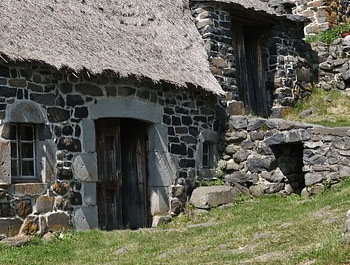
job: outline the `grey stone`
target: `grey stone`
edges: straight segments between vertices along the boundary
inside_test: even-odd
[[[284,175],[279,167],[277,167],[277,169],[272,173],[274,174],[266,174],[262,175],[262,177],[271,182],[276,182],[276,183],[280,182],[286,178],[285,175]]]
[[[169,153],[163,153],[155,152],[153,153],[149,153],[148,156],[149,183],[150,186],[169,186],[173,183],[175,179],[178,166],[177,157]]]
[[[76,85],[75,86],[76,91],[82,94],[82,95],[97,96],[103,96],[103,92],[101,88],[95,85],[87,83],[80,83]]]
[[[92,152],[96,152],[96,140],[95,125],[93,120],[85,119],[82,120],[82,125],[83,137],[82,146],[83,150],[87,153]]]
[[[90,109],[90,118],[94,120],[101,118],[111,117],[114,118],[125,118],[136,119],[150,122],[156,124],[162,123],[164,110],[162,106],[158,104],[151,104],[134,97],[122,97],[124,98],[104,99],[98,100]]]
[[[10,141],[0,141],[0,184],[10,184],[11,182],[11,154]]]
[[[344,139],[335,139],[332,141],[332,145],[337,149],[344,150],[348,150],[350,149],[350,145],[349,141],[348,141]]]
[[[21,236],[11,237],[7,238],[1,241],[0,242],[2,244],[12,247],[21,247],[30,241],[30,237],[25,235],[19,235]]]
[[[246,150],[249,150],[254,148],[254,144],[253,142],[249,140],[246,140],[241,143],[241,147]]]
[[[324,185],[320,183],[318,183],[309,188],[309,193],[312,195],[318,195],[323,193],[325,189]]]
[[[345,222],[342,231],[341,238],[341,242],[344,244],[350,244],[350,209],[348,212],[347,210]]]
[[[301,141],[301,137],[299,133],[297,132],[289,132],[285,135],[286,139],[285,142],[288,143],[293,143]]]
[[[269,171],[270,170],[272,165],[272,161],[270,159],[264,158],[250,158],[246,161],[248,161],[247,165],[249,170],[254,173],[255,172],[260,172],[265,170]]]
[[[149,187],[150,201],[150,211],[152,216],[157,215],[168,215],[169,207],[169,188],[167,187]]]
[[[259,197],[262,196],[264,191],[261,185],[251,185],[253,186],[249,187],[249,191],[251,195],[255,197]]]
[[[82,191],[83,205],[90,206],[95,206],[96,204],[96,192],[97,194],[96,183],[94,182],[83,182],[82,185]]]
[[[97,206],[89,206],[85,207],[81,207],[74,210],[73,215],[73,220],[74,228],[80,231],[83,230],[97,229],[98,227],[98,217]]]
[[[246,160],[247,160],[247,159],[250,154],[250,152],[245,150],[241,150],[243,151],[240,151],[236,153],[235,154],[233,158],[235,162],[239,164],[240,163]]]
[[[264,183],[263,188],[264,192],[267,194],[271,194],[276,193],[282,190],[283,190],[285,184],[283,183]]]
[[[0,234],[3,234],[9,237],[11,237],[16,236],[19,232],[23,222],[21,219],[17,218],[0,218]]]
[[[265,125],[266,121],[267,120],[261,119],[258,119],[254,120],[250,120],[247,126],[247,130],[249,131],[253,131],[257,130],[261,128]]]
[[[167,126],[156,124],[158,125],[153,125],[149,126],[148,137],[149,144],[148,149],[151,152],[157,152],[162,153],[167,152],[168,144],[168,128]]]
[[[190,199],[190,203],[197,208],[205,209],[214,208],[225,204],[232,203],[233,200],[235,196],[238,196],[235,192],[233,187],[227,186],[212,186],[210,187],[201,187],[197,188],[194,190]]]
[[[319,148],[324,146],[322,145],[324,145],[322,141],[315,142],[309,141],[307,142],[305,142],[304,145],[305,148],[314,149]]]
[[[261,140],[263,140],[265,136],[265,133],[261,131],[256,131],[258,132],[252,131],[254,132],[250,132],[250,137],[252,141]]]
[[[241,166],[233,161],[235,160],[229,160],[228,162],[227,160],[226,167],[226,171],[230,172],[231,171],[238,171],[240,167]]]
[[[241,142],[247,138],[247,133],[244,131],[240,131],[236,132],[237,131],[230,133],[228,136],[227,142],[230,143],[234,143]]]
[[[272,149],[268,146],[261,146],[263,147],[259,148],[257,152],[262,155],[272,155],[273,153]]]
[[[322,182],[324,178],[323,174],[317,173],[309,173],[305,174],[305,185],[308,186],[314,185],[314,184]]]
[[[265,140],[265,144],[269,146],[270,145],[274,145],[284,143],[286,141],[286,137],[285,134],[279,133],[276,134],[270,137]]]
[[[97,154],[95,153],[85,153],[74,157],[73,162],[73,170],[75,178],[80,181],[89,182],[94,182],[98,181],[97,162]]]
[[[45,195],[37,198],[36,203],[36,212],[39,213],[46,213],[52,211],[53,207],[54,198],[46,195]]]
[[[15,103],[8,106],[8,110],[6,116],[5,121],[9,122],[20,123],[27,123],[42,124],[46,123],[47,119],[44,117],[46,117],[45,112],[39,105],[31,101],[24,100]]]
[[[313,108],[305,110],[300,113],[299,112],[299,117],[301,118],[305,118],[311,116],[314,112],[315,110]]]
[[[68,214],[64,212],[56,212],[47,216],[47,223],[49,231],[53,232],[71,228],[70,222],[70,218]]]
[[[232,129],[230,130],[246,129],[248,124],[246,117],[242,116],[231,116],[229,120],[229,127]]]
[[[226,175],[225,178],[225,182],[228,184],[233,185],[237,183],[243,184],[252,183],[253,183],[253,180],[251,175],[240,171],[237,171],[229,175]]]
[[[229,155],[231,155],[235,154],[238,148],[236,145],[231,144],[227,146],[225,150],[225,153]]]
[[[341,168],[339,172],[340,177],[344,178],[345,177],[350,177],[350,167],[347,167],[345,166]]]

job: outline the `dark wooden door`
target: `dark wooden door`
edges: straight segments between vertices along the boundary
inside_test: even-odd
[[[147,182],[146,140],[146,125],[142,122],[134,120],[127,120],[121,120],[122,157],[123,179],[123,193],[122,197],[123,203],[123,227],[135,229],[133,228],[148,227],[149,225],[149,209],[147,185],[148,181]]]
[[[233,30],[233,44],[235,51],[237,78],[238,90],[240,99],[244,102],[245,107],[247,111],[257,115],[265,117],[268,116],[268,107],[267,92],[265,82],[263,64],[263,58],[261,42],[262,31],[257,27],[248,26],[235,20]]]
[[[120,128],[120,124],[119,119],[104,119],[96,121],[96,137],[98,164],[99,181],[97,187],[98,215],[99,213],[99,225],[101,229],[108,230],[118,229],[122,228],[122,209],[121,205],[122,199],[122,179],[121,170],[122,166],[121,157]]]
[[[97,193],[99,220],[99,225],[101,229],[107,230],[129,228],[149,227],[149,206],[148,197],[147,182],[146,129],[146,125],[139,121],[127,119],[102,119],[96,121],[96,138],[98,162],[99,181],[97,187]]]

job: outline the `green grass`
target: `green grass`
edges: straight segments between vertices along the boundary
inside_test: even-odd
[[[185,214],[177,218],[171,223],[161,228],[132,231],[122,231],[104,232],[100,231],[76,232],[62,240],[56,239],[49,243],[43,243],[37,238],[21,248],[11,248],[0,245],[0,264],[148,264],[296,264],[306,261],[316,261],[312,264],[348,264],[350,260],[350,247],[343,245],[339,241],[346,211],[350,208],[350,185],[345,183],[340,190],[327,192],[321,196],[306,199],[295,196],[287,198],[281,198],[277,196],[265,197],[259,199],[240,201],[230,208],[212,210],[208,213],[200,214],[195,212],[193,208],[188,208]],[[208,223],[212,225],[204,227],[188,227],[191,223]],[[118,252],[122,247],[128,250]]]
[[[335,27],[326,31],[318,33],[318,34],[312,36],[308,36],[306,39],[306,42],[312,43],[313,42],[319,41],[324,42],[328,44],[330,44],[337,38],[341,37],[341,34],[345,32],[350,32],[350,24],[343,24]]]
[[[298,104],[284,117],[285,119],[294,120],[310,123],[317,124],[329,127],[339,127],[350,126],[350,106],[349,104],[350,100],[350,96],[347,95],[338,90],[335,89],[327,92],[320,88],[313,88],[312,94],[309,98]],[[305,118],[300,118],[299,115],[301,112],[309,109],[315,109],[314,113],[310,116]]]

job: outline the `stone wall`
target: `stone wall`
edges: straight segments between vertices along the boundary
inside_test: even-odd
[[[348,91],[350,88],[350,68],[349,64],[350,54],[350,38],[342,39],[344,38],[338,38],[329,45],[325,43],[317,42],[312,44],[313,49],[318,55],[319,61],[318,70],[319,82],[317,85],[325,90],[337,89],[342,90]]]
[[[288,19],[274,17],[275,21],[271,24],[266,24],[263,28],[267,30],[263,35],[263,40],[262,44],[264,61],[263,63],[266,79],[266,88],[268,92],[268,103],[271,115],[279,117],[284,109],[294,105],[298,99],[303,98],[309,94],[311,88],[310,82],[312,78],[310,70],[312,64],[310,54],[310,48],[303,40],[303,23],[294,22]],[[198,29],[203,38],[211,67],[212,72],[218,80],[226,92],[226,101],[222,104],[227,105],[229,114],[244,114],[244,108],[238,90],[237,84],[236,69],[237,65],[233,43],[233,27],[232,20],[236,15],[230,12],[227,6],[215,3],[195,3],[192,7],[192,12]]]
[[[131,77],[123,80],[110,72],[97,76],[87,73],[75,74],[68,71],[58,71],[48,66],[33,62],[25,63],[1,63],[0,68],[0,154],[1,158],[0,177],[0,234],[15,235],[23,223],[22,230],[27,233],[53,231],[71,226],[81,229],[97,228],[96,184],[98,180],[97,171],[96,138],[93,120],[110,117],[140,119],[149,123],[148,139],[149,187],[152,215],[167,214],[170,206],[172,212],[176,213],[183,208],[184,188],[177,187],[186,185],[189,168],[200,170],[196,156],[201,143],[198,136],[205,130],[213,131],[217,128],[216,113],[216,98],[195,88],[184,90],[168,84],[155,84],[149,80],[137,80]],[[10,144],[6,133],[10,122],[28,122],[38,124],[38,183],[12,183],[11,177]],[[169,194],[169,188],[173,183],[178,190]]]
[[[350,147],[349,143],[350,137],[350,128],[327,128],[320,126],[299,123],[277,119],[269,119],[251,118],[243,116],[231,116],[226,133],[221,136],[222,143],[220,147],[222,154],[222,159],[219,164],[223,170],[226,184],[239,186],[247,190],[253,195],[278,193],[288,195],[295,193],[306,195],[321,193],[325,188],[337,185],[342,178],[350,176]]]

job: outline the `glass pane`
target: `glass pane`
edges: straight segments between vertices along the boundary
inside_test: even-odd
[[[18,176],[17,169],[17,160],[11,160],[11,176]]]
[[[23,143],[21,144],[22,158],[34,158],[33,145],[33,143]]]
[[[203,154],[207,154],[209,151],[209,145],[207,143],[203,143]]]
[[[22,125],[20,128],[21,136],[21,140],[28,141],[33,141],[34,139],[34,133],[33,135],[34,129],[33,131],[34,127],[32,126],[28,126]]]
[[[17,126],[15,125],[10,125],[9,128],[9,139],[12,140],[17,140]]]
[[[12,142],[11,145],[11,158],[15,158],[16,160],[17,156],[17,142]]]
[[[209,162],[208,157],[209,156],[205,155],[203,157],[203,167],[205,168],[209,167]]]
[[[22,161],[22,175],[25,176],[34,176],[34,161]]]

